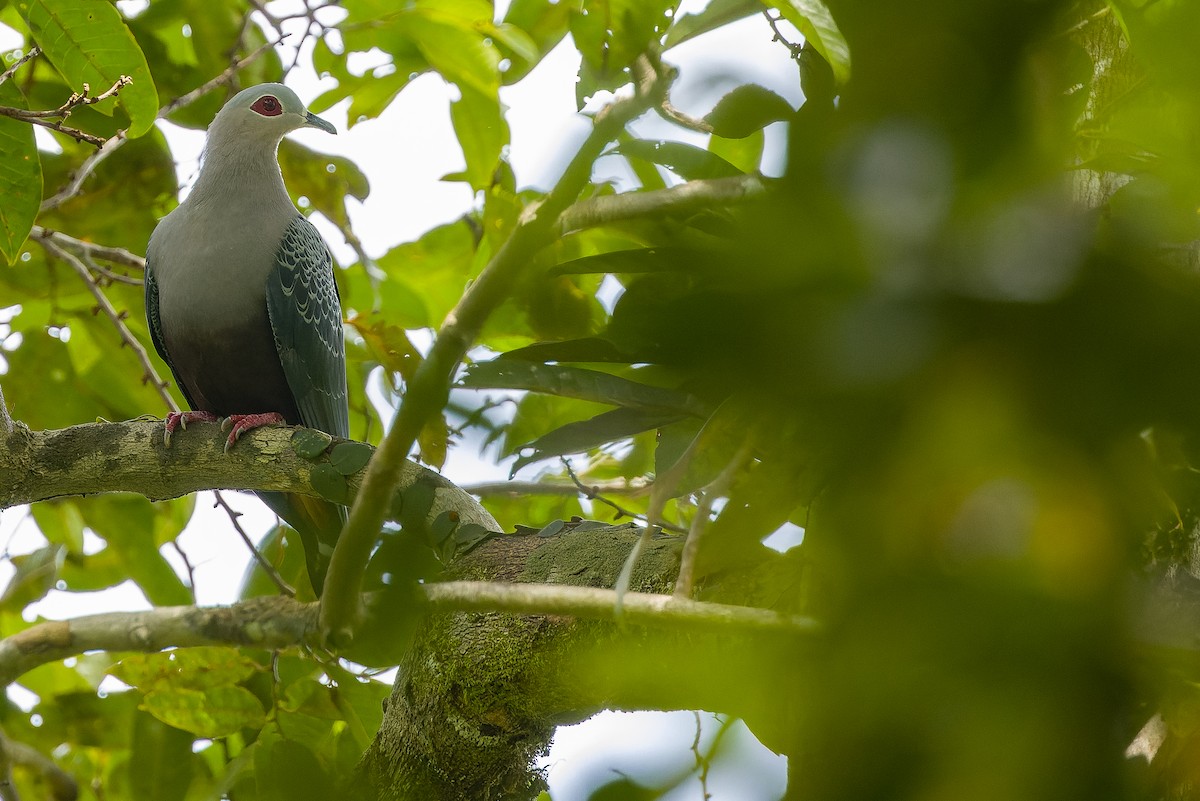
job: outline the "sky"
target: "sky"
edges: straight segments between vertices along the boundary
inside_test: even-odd
[[[352,158],[370,179],[371,193],[364,202],[348,202],[353,228],[372,258],[470,210],[476,201],[466,184],[438,180],[464,167],[450,121],[449,104],[457,90],[435,75],[423,75],[409,84],[380,118],[348,126],[346,101],[320,114],[339,129],[336,138],[314,130],[296,131],[294,138],[312,149]],[[586,797],[587,790],[620,772],[647,780],[686,773],[697,759],[691,747],[699,724],[701,752],[720,728],[717,716],[684,712],[663,713],[603,713],[579,725],[560,728],[545,764],[555,801],[574,801]],[[501,90],[513,138],[507,154],[520,188],[549,189],[590,125],[576,110],[574,85],[579,56],[566,41],[519,83]],[[796,106],[801,102],[794,65],[783,45],[773,44],[766,20],[757,15],[669,51],[664,58],[681,69],[671,101],[686,113],[702,117],[726,91],[741,83],[755,82],[772,88]],[[212,508],[211,493],[197,495],[197,514],[178,542],[194,568],[197,601],[205,605],[235,601],[249,555],[222,510]],[[731,728],[709,774],[707,789],[714,799],[736,798],[740,801],[772,801],[782,795],[786,780],[786,761],[762,747],[742,724]],[[54,591],[28,611],[48,619],[64,619],[86,613],[149,608],[139,589],[128,583],[101,593],[77,594]],[[453,450],[443,472],[456,483],[507,478],[508,466],[480,454],[478,444],[466,441]],[[184,193],[196,177],[204,133],[160,122],[177,159],[177,173]],[[9,554],[27,553],[45,544],[22,508],[0,513],[0,549]],[[226,499],[244,515],[239,522],[257,539],[275,525],[275,517],[253,496],[225,492]],[[705,146],[707,138],[648,115],[633,123],[633,133],[648,139],[668,138]],[[307,102],[333,84],[298,68],[285,81]],[[768,129],[764,173],[777,175],[782,169],[784,132],[778,123]],[[620,188],[632,188],[632,175],[621,159],[611,156],[597,162],[595,177],[614,180]],[[314,219],[341,264],[356,260],[337,230],[323,220]],[[682,784],[665,801],[701,801],[704,793],[698,778]],[[17,33],[0,26],[0,52],[22,44]],[[370,54],[352,66],[364,70],[383,63]],[[145,5],[141,0],[119,0],[127,14]],[[292,0],[277,0],[268,7],[275,13],[285,13]],[[703,8],[704,0],[683,2],[680,14]],[[0,587],[12,573],[9,563],[0,561]],[[184,563],[168,548],[163,552],[182,572]],[[89,535],[88,547],[99,550],[104,543]],[[375,392],[376,406],[383,406],[382,394]],[[342,13],[331,8],[331,23]],[[0,342],[6,332],[0,315]]]

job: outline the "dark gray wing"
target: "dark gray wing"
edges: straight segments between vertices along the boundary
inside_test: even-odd
[[[144,272],[145,308],[150,337],[157,353],[167,365],[175,379],[176,383],[190,407],[195,409],[196,405],[184,385],[180,380],[166,348],[163,335],[159,308],[159,294],[154,273],[148,260]]]
[[[329,250],[315,228],[307,219],[298,215],[286,230],[276,257],[276,266],[268,278],[266,288],[267,310],[284,373],[304,425],[339,437],[348,438],[348,403],[342,316]]]

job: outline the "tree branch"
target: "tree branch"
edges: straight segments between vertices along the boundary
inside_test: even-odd
[[[0,686],[6,686],[34,667],[94,650],[154,652],[173,647],[227,645],[271,649],[318,644],[318,602],[303,603],[285,596],[268,596],[219,607],[178,606],[135,612],[114,612],[41,623],[0,640]],[[591,587],[475,581],[456,581],[421,585],[419,597],[428,613],[469,612],[500,612],[528,615],[556,615],[612,622],[616,619],[614,590]],[[742,606],[702,602],[651,593],[626,593],[623,616],[625,623],[665,628],[771,633],[806,638],[819,635],[822,627],[812,619]]]
[[[564,211],[556,224],[556,235],[562,236],[570,232],[640,217],[685,213],[716,205],[726,205],[762,196],[766,193],[765,179],[756,175],[745,175],[724,178],[696,180],[665,189],[595,197],[575,203]]]
[[[33,432],[19,423],[0,443],[0,509],[57,497],[119,491],[135,492],[156,501],[208,489],[277,490],[319,496],[311,484],[312,470],[327,457],[312,462],[300,456],[290,447],[294,428],[274,426],[257,429],[243,437],[227,455],[223,450],[225,437],[218,424],[194,423],[173,439],[170,449],[163,446],[163,422],[154,418],[87,424],[59,430]],[[434,502],[427,519],[431,521],[445,511],[456,511],[462,523],[476,523],[494,531],[500,527],[475,499],[433,471],[407,461],[401,471],[401,488],[421,482],[434,487]],[[363,470],[346,478],[352,494],[361,482]]]

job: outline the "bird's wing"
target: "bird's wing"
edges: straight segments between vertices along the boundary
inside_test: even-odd
[[[305,426],[344,438],[349,436],[346,373],[341,308],[332,270],[332,258],[321,236],[308,220],[298,215],[287,228],[277,254],[275,267],[268,277],[266,288],[267,311],[285,376]]]
[[[148,259],[144,271],[145,308],[148,326],[151,339],[157,353],[167,365],[175,379],[176,383],[190,407],[195,409],[196,405],[190,396],[186,387],[180,378],[165,346],[160,316],[159,295],[155,274]]]

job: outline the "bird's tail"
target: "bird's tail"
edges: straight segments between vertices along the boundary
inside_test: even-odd
[[[315,594],[320,597],[333,548],[348,516],[347,509],[341,505],[309,496],[293,493],[271,492],[257,492],[258,497],[278,515],[299,533],[303,545],[308,572]]]

